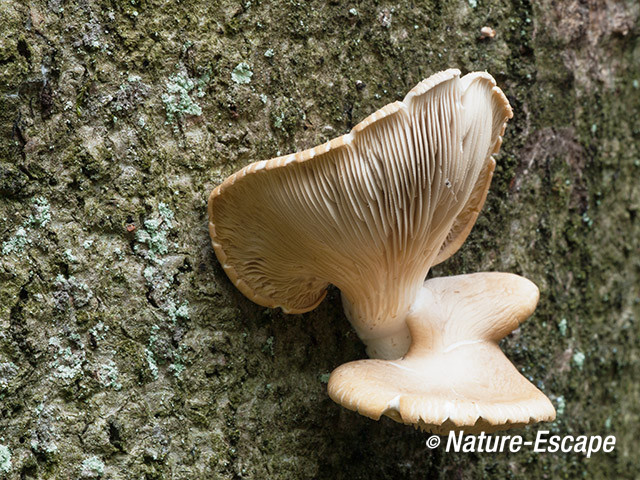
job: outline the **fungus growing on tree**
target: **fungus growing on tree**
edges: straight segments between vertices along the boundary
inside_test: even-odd
[[[407,318],[412,338],[411,347],[405,356],[397,360],[360,360],[340,366],[331,375],[328,388],[331,398],[339,404],[377,421],[384,414],[399,422],[415,425],[434,433],[445,434],[452,430],[464,430],[467,434],[481,431],[490,432],[541,421],[549,421],[555,419],[555,410],[548,398],[517,371],[498,346],[498,341],[512,331],[535,310],[539,295],[537,287],[527,279],[508,273],[477,273],[450,277],[434,278],[426,281]]]
[[[430,267],[450,257],[466,239],[485,200],[495,165],[491,155],[499,151],[506,122],[513,115],[507,100],[490,75],[479,71],[460,77],[460,71],[452,69],[433,75],[413,88],[402,101],[389,104],[360,122],[351,132],[322,145],[301,152],[251,164],[227,178],[209,197],[209,229],[216,255],[230,279],[248,298],[265,307],[280,307],[287,313],[302,313],[314,309],[322,300],[330,283],[341,290],[345,313],[373,358],[398,359],[413,345],[409,355],[416,355],[411,335],[418,338],[422,323],[412,320],[417,305],[426,302],[423,284]],[[331,396],[351,408],[355,406],[340,386],[340,395]],[[467,325],[451,317],[454,325]]]

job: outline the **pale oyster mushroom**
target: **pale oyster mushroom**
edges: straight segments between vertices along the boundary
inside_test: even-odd
[[[481,431],[490,432],[541,421],[552,421],[555,417],[554,407],[545,395],[519,373],[498,347],[498,341],[514,329],[534,311],[539,295],[537,287],[527,279],[509,273],[478,273],[451,277],[435,278],[426,281],[407,317],[413,343],[406,355],[398,360],[363,360],[348,363],[339,367],[331,374],[328,390],[332,400],[377,421],[384,414],[399,422],[415,425],[425,430],[441,434],[454,430],[464,430],[467,434]]]
[[[322,145],[298,153],[251,164],[226,179],[209,197],[209,228],[215,252],[229,278],[251,300],[267,307],[281,307],[286,313],[301,313],[314,309],[322,300],[330,283],[341,289],[345,312],[372,357],[392,359],[404,355],[412,342],[406,318],[417,298],[430,267],[452,255],[466,238],[485,200],[495,163],[490,156],[498,151],[507,119],[513,115],[507,100],[490,75],[479,71],[460,78],[460,71],[452,69],[434,75],[418,84],[402,101],[385,106],[358,124],[351,132]]]

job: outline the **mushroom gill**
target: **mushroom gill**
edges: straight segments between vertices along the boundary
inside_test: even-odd
[[[406,318],[420,292],[429,268],[454,254],[468,235],[485,200],[495,163],[490,156],[498,151],[507,119],[513,116],[509,104],[489,73],[476,72],[460,77],[460,71],[453,69],[436,74],[421,82],[401,101],[385,106],[358,124],[350,133],[309,150],[252,164],[227,178],[209,197],[209,228],[215,252],[229,278],[251,300],[267,307],[281,307],[286,313],[302,313],[315,308],[324,297],[329,283],[340,288],[346,313],[372,358],[397,358],[405,354],[411,341]]]

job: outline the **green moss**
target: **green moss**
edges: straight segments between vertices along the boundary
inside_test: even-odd
[[[601,428],[615,433],[620,445],[633,445],[640,392],[635,384],[640,293],[637,289],[639,126],[631,120],[639,113],[637,35],[633,11],[605,6],[586,23],[580,4],[522,1],[357,3],[244,2],[165,2],[101,3],[97,9],[23,7],[10,0],[2,20],[6,39],[0,46],[0,224],[4,225],[0,266],[0,393],[5,414],[0,424],[5,441],[23,438],[33,450],[13,454],[11,474],[32,478],[78,477],[86,457],[99,453],[106,477],[168,478],[177,471],[190,478],[364,478],[443,478],[455,471],[463,478],[626,478],[638,471],[636,458],[618,451],[595,462],[523,452],[511,457],[413,454],[425,435],[383,418],[376,423],[329,401],[323,380],[337,365],[366,356],[345,318],[335,288],[315,311],[292,317],[273,310],[268,316],[234,288],[215,259],[207,237],[206,195],[227,175],[250,162],[310,147],[344,133],[379,107],[399,99],[417,82],[442,68],[490,71],[514,107],[485,208],[462,250],[430,273],[435,276],[496,269],[523,274],[540,286],[541,298],[534,316],[502,343],[508,357],[553,399],[559,418],[549,428],[566,435]],[[248,83],[237,84],[231,75],[242,59],[252,74]],[[494,40],[479,40],[479,29],[487,24],[498,31]],[[100,434],[78,433],[78,418]],[[575,360],[576,345],[585,348],[581,371]],[[35,410],[45,396],[53,412]]]

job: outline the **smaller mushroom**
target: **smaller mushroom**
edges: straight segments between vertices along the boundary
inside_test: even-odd
[[[496,35],[496,31],[492,28],[488,26],[485,26],[481,28],[480,33],[480,38],[483,39],[493,39]]]
[[[329,394],[333,400],[349,409],[376,420],[385,415],[398,422],[415,425],[425,430],[440,434],[461,430],[470,433],[481,431],[490,432],[555,419],[555,409],[547,397],[518,371],[499,348],[498,342],[515,328],[534,311],[539,295],[538,287],[525,278],[510,273],[477,273],[427,280],[407,317],[412,343],[406,355],[398,360],[364,360],[351,362],[338,367],[331,375],[328,386]]]

